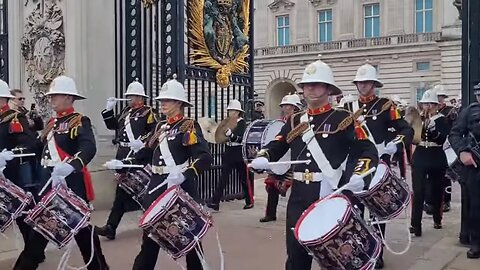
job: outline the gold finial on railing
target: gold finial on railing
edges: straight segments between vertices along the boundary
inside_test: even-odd
[[[142,0],[143,4],[144,4],[145,8],[149,8],[155,4],[156,4],[157,0]]]

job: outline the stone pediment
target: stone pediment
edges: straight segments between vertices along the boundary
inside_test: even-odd
[[[276,0],[274,1],[267,6],[273,11],[277,11],[279,8],[283,7],[283,8],[288,10],[292,8],[295,4],[296,3],[286,0]]]
[[[335,4],[338,0],[309,0],[315,7],[323,5],[331,5]]]

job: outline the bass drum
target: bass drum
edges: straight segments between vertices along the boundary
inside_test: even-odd
[[[246,162],[250,162],[256,157],[258,152],[266,145],[270,142],[273,141],[278,134],[286,122],[279,120],[265,120],[261,119],[253,122],[248,126],[244,134],[242,142],[242,149],[243,157]],[[267,172],[272,174],[281,175],[285,174],[290,168],[290,164],[286,165],[278,165],[272,166]],[[289,149],[288,152],[278,161],[291,161],[291,154]]]

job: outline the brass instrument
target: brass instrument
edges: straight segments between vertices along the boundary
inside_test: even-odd
[[[410,126],[414,129],[414,133],[413,142],[414,144],[418,144],[421,140],[423,125],[422,117],[418,109],[413,106],[410,106],[406,108],[405,119]]]
[[[221,122],[216,129],[215,134],[215,142],[218,143],[224,143],[228,141],[228,137],[225,134],[226,130],[229,129],[233,130],[237,125],[237,117],[228,117],[221,121]]]
[[[214,119],[205,117],[203,117],[198,119],[198,123],[201,128],[203,136],[207,142],[212,143],[216,143],[215,137],[215,133],[219,125],[218,124]]]

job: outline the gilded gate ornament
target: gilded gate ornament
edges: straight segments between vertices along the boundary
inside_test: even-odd
[[[192,0],[188,2],[188,11],[189,17],[188,22],[190,31],[188,36],[192,48],[190,51],[191,64],[203,67],[211,68],[217,70],[216,78],[219,86],[225,88],[229,86],[232,73],[238,73],[243,74],[247,72],[249,67],[247,60],[249,48],[250,14],[250,0]]]

